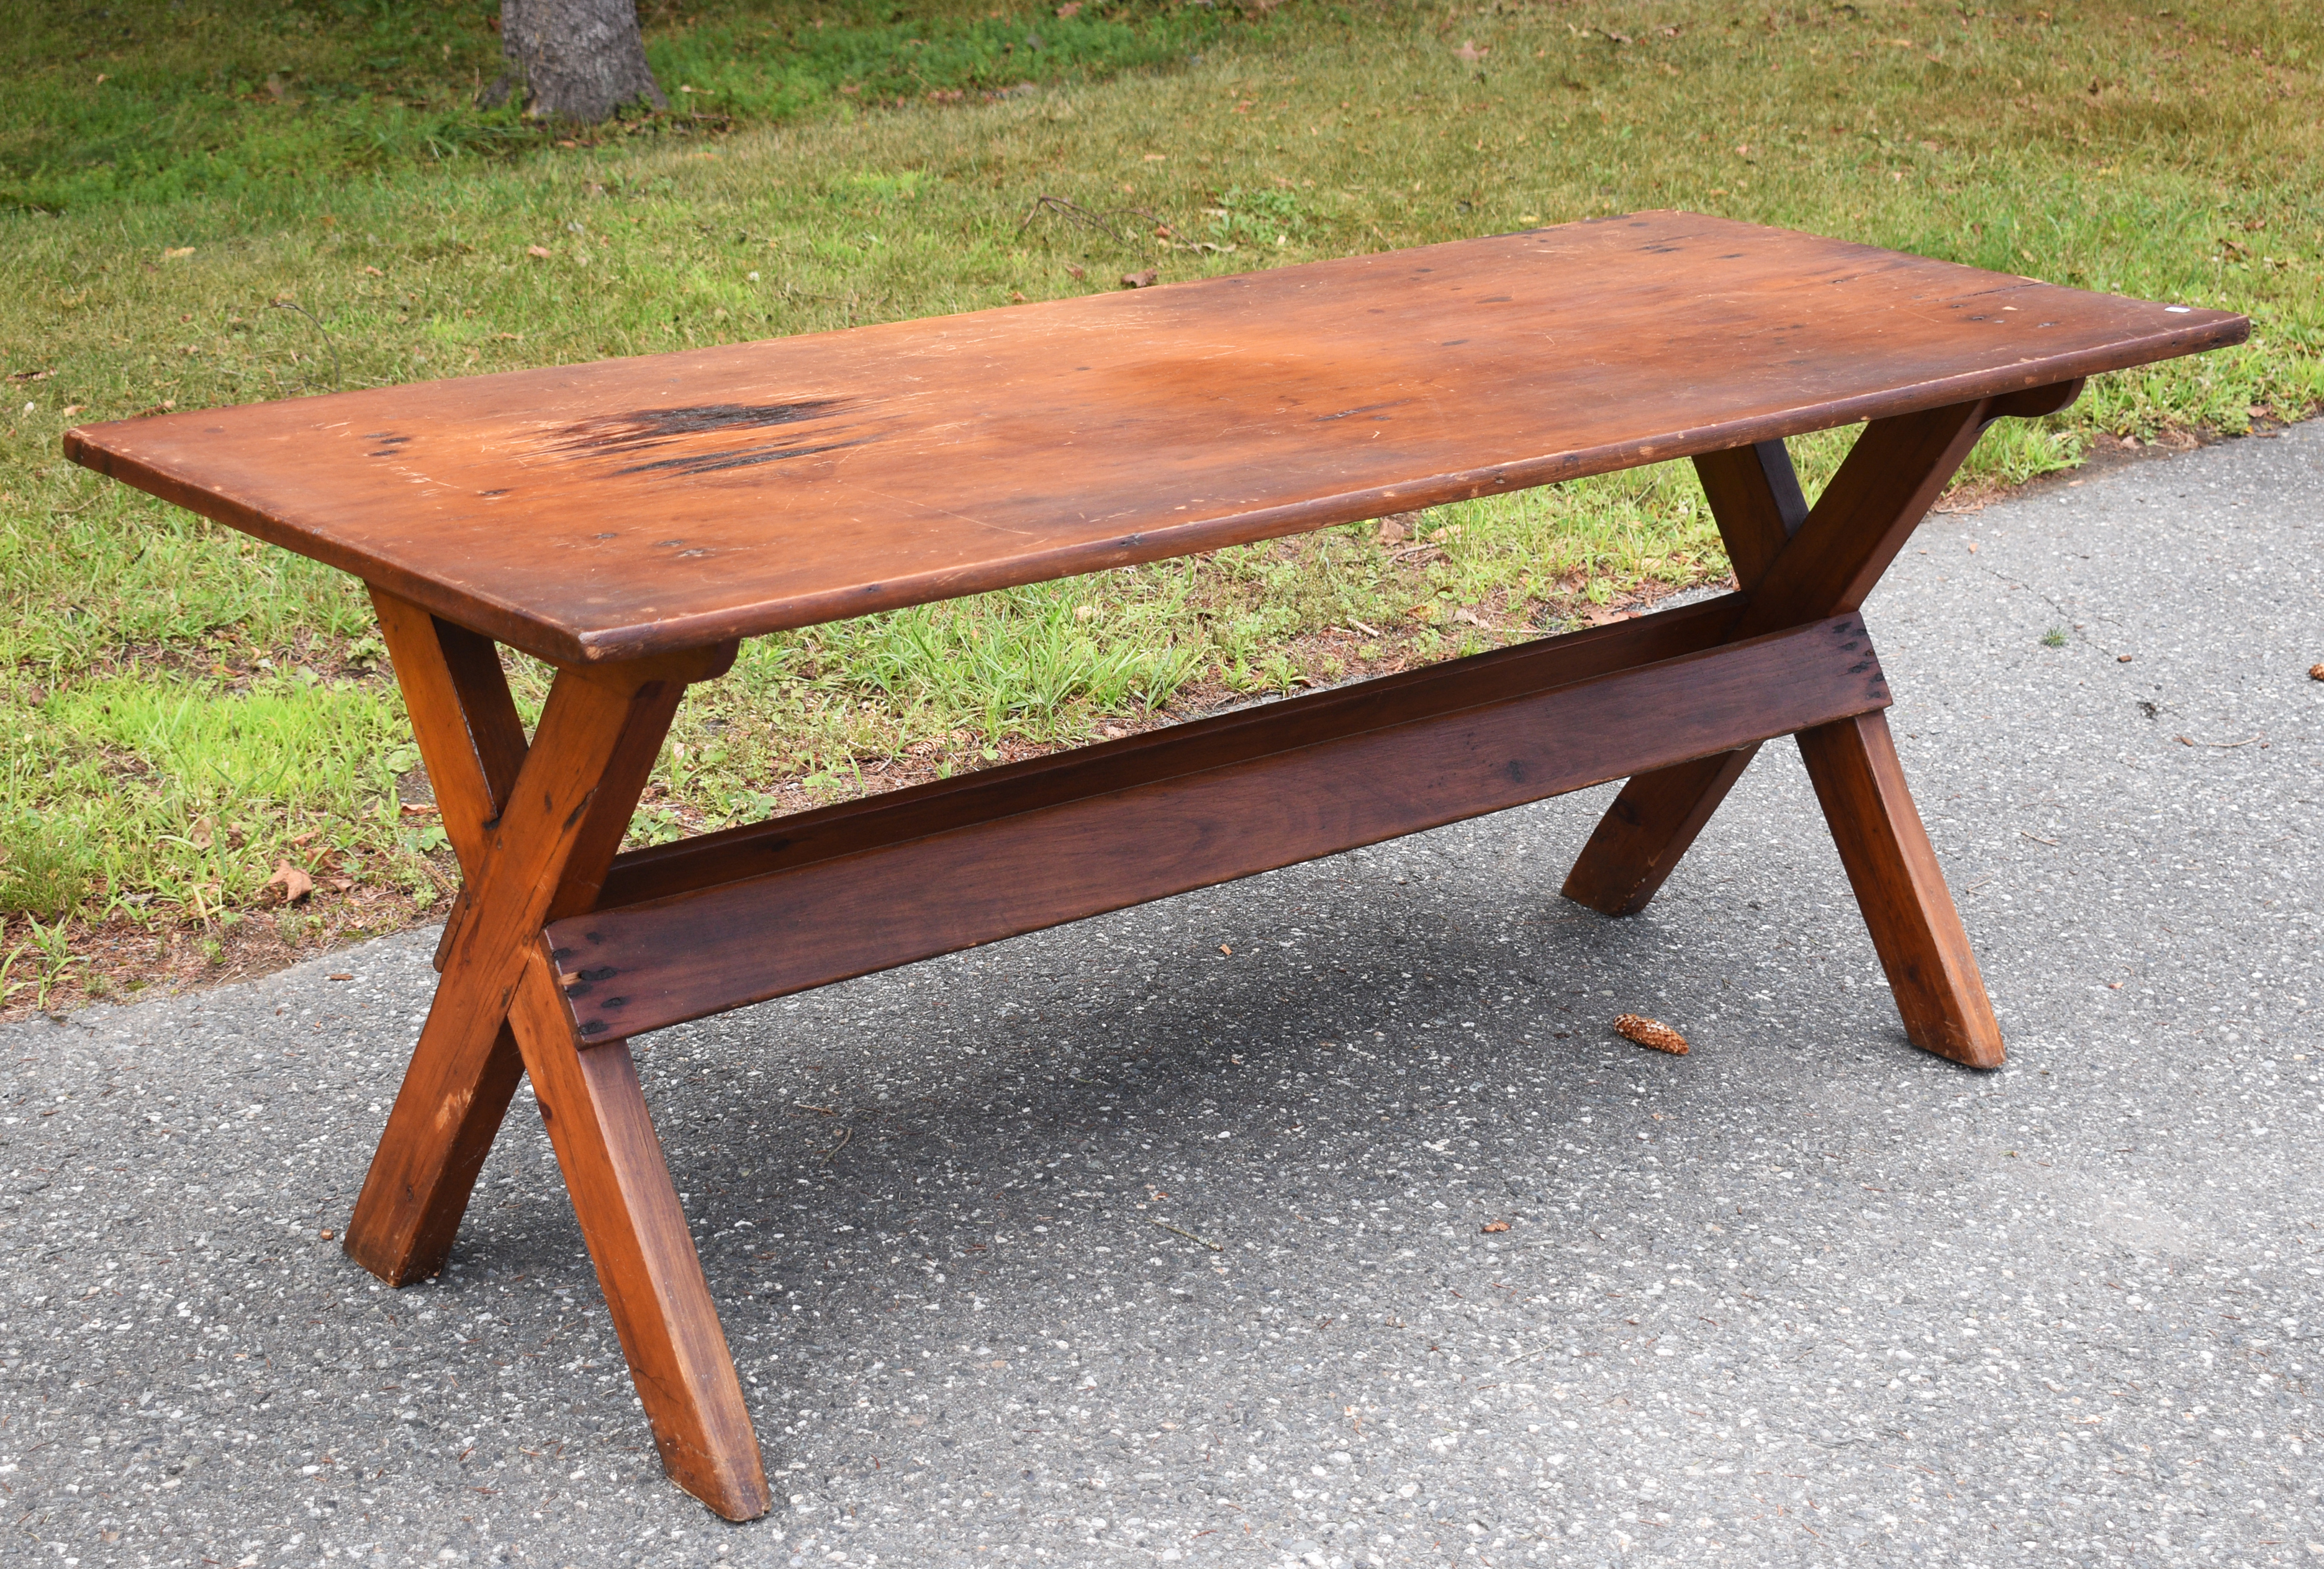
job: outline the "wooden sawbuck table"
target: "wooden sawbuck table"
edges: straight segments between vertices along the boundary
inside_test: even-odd
[[[1972,1067],[1998,1064],[2003,1045],[1972,955],[1904,781],[1883,713],[1891,700],[1857,608],[1990,420],[2061,410],[2088,376],[2240,341],[2242,317],[2083,292],[1862,246],[1683,213],[1655,213],[1117,294],[811,337],[97,425],[67,435],[70,457],[211,518],[358,575],[368,584],[464,882],[437,958],[443,975],[345,1238],[348,1255],[393,1285],[437,1272],[521,1075],[529,1075],[669,1474],[724,1517],[761,1514],[770,1494],[745,1402],[625,1043],[639,1032],[1627,776],[1563,891],[1609,916],[1642,909],[1766,740],[1794,734],[1913,1042]],[[1683,457],[1695,462],[1740,587],[1688,607],[671,844],[619,850],[685,688],[726,670],[742,638]],[[1866,429],[1814,504],[1802,496],[1782,438],[1864,421]],[[511,700],[496,642],[549,660],[558,673],[530,739]]]

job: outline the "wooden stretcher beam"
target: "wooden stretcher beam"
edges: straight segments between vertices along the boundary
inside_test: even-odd
[[[1848,614],[1753,639],[1603,669],[1609,657],[1715,631],[1725,617],[1709,613],[1666,631],[1645,623],[1532,646],[1522,658],[1467,661],[1382,694],[1360,687],[1159,733],[1137,749],[1058,761],[1038,805],[1023,789],[984,791],[976,777],[927,788],[881,823],[858,817],[831,835],[851,847],[737,880],[672,888],[661,898],[552,922],[545,930],[577,1039],[585,1048],[734,1007],[1346,850],[1886,707],[1890,697],[1860,618]]]

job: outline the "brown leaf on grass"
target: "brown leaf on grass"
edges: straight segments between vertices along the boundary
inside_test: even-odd
[[[1069,276],[1077,281],[1085,280],[1086,274],[1085,270],[1078,266],[1068,264],[1065,269]]]
[[[537,245],[533,245],[527,247],[527,255],[538,259],[548,259],[552,254],[547,247]]]
[[[1464,39],[1462,45],[1453,51],[1456,57],[1471,66],[1478,65],[1490,51],[1490,46],[1480,48],[1475,45],[1472,40]]]
[[[1487,1234],[1505,1233],[1510,1230],[1510,1223],[1505,1221],[1496,1220],[1483,1224],[1480,1229],[1481,1232]]]
[[[1676,1056],[1687,1055],[1690,1049],[1688,1043],[1683,1036],[1656,1020],[1634,1014],[1626,1013],[1614,1020],[1613,1027],[1618,1033],[1637,1043],[1655,1050]]]
[[[286,860],[278,860],[273,874],[265,885],[269,888],[280,887],[281,891],[281,903],[286,905],[304,900],[313,891],[313,881],[309,875]]]
[[[366,264],[360,270],[363,275],[374,277],[384,277],[383,272],[375,266]]]
[[[1134,289],[1149,287],[1156,284],[1158,275],[1157,270],[1149,268],[1139,272],[1123,274],[1120,281],[1123,287]]]
[[[205,817],[196,821],[187,835],[188,842],[198,849],[206,849],[212,844],[215,829],[211,817]]]
[[[1067,3],[1056,7],[1055,14],[1061,18],[1069,18],[1078,14],[1082,8],[1082,0],[1067,0]]]

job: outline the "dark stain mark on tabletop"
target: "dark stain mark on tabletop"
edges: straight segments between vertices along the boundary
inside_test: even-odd
[[[554,433],[545,444],[551,452],[578,456],[636,457],[644,459],[616,469],[618,475],[666,471],[692,475],[815,455],[862,444],[862,440],[718,445],[699,438],[800,425],[853,411],[856,400],[825,397],[769,404],[721,403],[635,411],[582,420]],[[671,457],[649,457],[675,447]]]

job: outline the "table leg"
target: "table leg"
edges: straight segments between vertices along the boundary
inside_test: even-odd
[[[395,1285],[440,1269],[478,1171],[521,1075],[529,1072],[629,1361],[670,1475],[724,1517],[745,1519],[764,1512],[770,1500],[759,1450],[686,1223],[650,1125],[627,1046],[579,1050],[539,934],[544,923],[592,909],[687,683],[723,669],[733,648],[558,675],[532,743],[526,743],[491,643],[388,595],[374,597],[465,882],[460,915],[441,948],[442,981],[346,1236],[349,1255]]]
[[[536,939],[526,960],[512,1015],[535,1092],[626,1358],[669,1475],[726,1519],[752,1519],[766,1512],[771,1500],[756,1436],[685,1217],[645,1105],[632,1054],[625,1040],[581,1049],[557,988],[545,946]]]
[[[485,1042],[451,1040],[440,1033],[416,1050],[343,1243],[349,1256],[388,1283],[399,1286],[438,1273],[449,1251],[474,1185],[522,1073],[515,1039],[503,1025]],[[447,834],[468,883],[482,876],[486,824],[500,817],[527,751],[526,739],[491,641],[434,618],[419,605],[374,591],[374,604]]]
[[[1561,890],[1564,897],[1610,916],[1636,914],[1646,906],[1759,750],[1756,744],[1631,779],[1601,819]],[[1741,590],[1749,592],[1758,586],[1809,514],[1786,449],[1780,441],[1700,456],[1694,463]]]
[[[1885,714],[1876,712],[1797,733],[1796,740],[1912,1042],[1928,1051],[1976,1068],[1997,1068],[2005,1057],[2000,1031],[1957,910],[1904,781]]]

